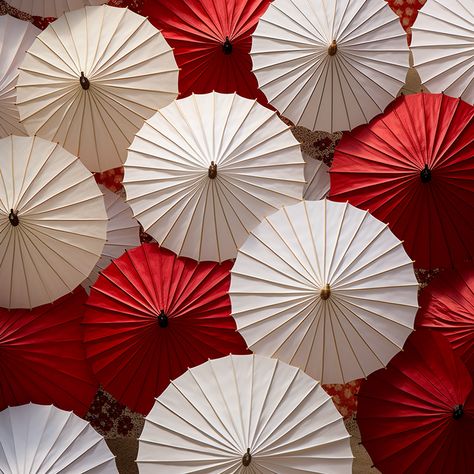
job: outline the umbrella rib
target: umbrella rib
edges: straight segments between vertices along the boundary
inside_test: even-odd
[[[67,61],[46,43],[43,39],[41,34],[35,38],[39,41],[46,47],[49,52],[61,62],[66,69],[70,71],[71,75],[79,79],[80,73],[73,69],[68,61]],[[45,63],[66,74],[68,73],[59,67],[51,63],[51,61],[48,62],[38,55],[32,52],[30,47],[30,50],[26,53]],[[54,32],[57,40],[64,46],[53,25],[49,31]],[[76,64],[72,57],[71,57],[67,48],[64,48],[67,56],[68,56],[72,64],[76,67]]]

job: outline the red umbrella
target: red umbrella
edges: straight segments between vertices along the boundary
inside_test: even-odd
[[[250,99],[258,99],[263,105],[267,104],[264,94],[259,90],[256,78],[252,72],[252,63],[250,55],[251,43],[251,36],[256,27],[258,21],[268,7],[270,0],[173,0],[157,0],[145,4],[144,13],[149,16],[149,20],[160,30],[174,51],[177,63],[180,68],[179,81],[179,90],[182,98],[193,93],[208,93],[214,91],[224,93],[235,93]]]
[[[363,209],[367,209],[378,219],[388,223],[396,236],[403,241],[407,252],[414,260],[417,268],[429,269],[454,265],[474,256],[474,198],[474,107],[460,100],[440,94],[417,94],[400,97],[389,106],[383,115],[378,116],[367,125],[359,127],[344,136],[336,148],[331,173],[331,198],[338,201],[347,201]]]
[[[115,398],[133,410],[147,414],[153,405],[155,399],[167,386],[170,380],[178,377],[189,368],[203,363],[209,358],[216,358],[226,355],[247,353],[245,342],[236,330],[234,319],[230,315],[230,300],[228,295],[231,263],[198,262],[187,258],[177,258],[175,254],[154,244],[143,244],[113,261],[103,272],[91,290],[85,320],[85,341],[87,354],[99,381]]]
[[[50,304],[37,307],[30,311],[22,309],[8,310],[0,308],[0,411],[10,406],[22,405],[30,402],[40,404],[52,404],[64,410],[72,410],[81,417],[87,412],[97,390],[98,385],[85,359],[85,352],[82,343],[82,329],[80,325],[83,317],[87,295],[83,288],[79,287],[74,292],[63,297]]]
[[[470,372],[474,375],[474,264],[468,264],[456,270],[444,271],[422,291],[419,300],[420,308],[415,323],[416,327],[426,327],[441,332],[449,341],[454,350],[464,362]]]
[[[472,380],[466,368],[451,348],[445,337],[426,329],[419,329],[409,337],[403,351],[397,354],[385,369],[381,369],[369,376],[363,384],[359,393],[357,418],[363,444],[371,456],[375,466],[385,474],[423,474],[470,473],[474,464],[474,394]]]

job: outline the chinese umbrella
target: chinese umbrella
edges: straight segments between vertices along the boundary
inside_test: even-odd
[[[8,408],[0,413],[0,473],[5,474],[24,474],[28,473],[41,474],[59,473],[70,474],[76,473],[105,474],[118,474],[115,464],[115,460],[104,439],[92,428],[88,422],[71,413],[57,408],[51,405],[26,404],[21,406]]]
[[[312,157],[303,151],[302,155],[305,162],[305,166],[304,173],[306,182],[303,193],[303,198],[306,200],[319,200],[325,198],[329,192],[330,187],[329,168],[323,161]]]
[[[150,24],[147,19],[127,9],[104,6],[88,7],[66,13],[41,32],[28,51],[22,64],[17,86],[18,106],[21,120],[28,132],[59,143],[65,148],[79,157],[90,171],[101,171],[121,166],[126,157],[126,150],[138,129],[157,109],[170,103],[177,95],[177,81],[178,71],[172,51],[159,31]]]
[[[117,399],[133,410],[145,414],[151,409],[154,400],[166,387],[171,379],[180,375],[188,368],[199,364],[208,359],[232,353],[246,353],[245,343],[235,329],[235,323],[230,314],[230,301],[227,293],[229,285],[231,261],[220,264],[209,262],[198,263],[186,258],[177,258],[173,253],[154,244],[143,244],[135,249],[128,251],[106,268],[92,288],[84,323],[85,333],[84,338],[88,359],[101,385]]]
[[[87,5],[91,5],[93,6],[107,3],[107,0],[8,0],[5,2],[18,10],[25,13],[43,18],[50,17],[57,18],[67,11],[79,9]]]
[[[366,212],[349,205],[323,200],[319,201],[304,201],[296,205],[288,206],[266,218],[252,233],[240,249],[232,272],[230,292],[233,314],[238,329],[252,351],[279,359],[300,368],[323,383],[342,383],[364,377],[386,364],[403,346],[405,340],[412,331],[417,308],[417,283],[411,262],[401,244],[387,226]]]
[[[311,0],[274,0],[261,18],[253,35],[251,54],[253,62],[253,69],[259,84],[271,105],[297,125],[301,125],[312,130],[334,131],[351,129],[380,113],[393,99],[404,84],[409,64],[409,55],[405,33],[398,18],[384,0],[330,0],[322,2]]]
[[[65,296],[51,304],[44,305],[31,310],[18,309],[12,310],[0,309],[0,410],[13,406],[31,402],[43,404],[53,404],[62,409],[74,411],[77,415],[82,416],[86,414],[98,387],[85,357],[85,352],[82,342],[82,330],[81,326],[87,295],[79,286],[73,293]]]
[[[467,474],[471,472],[474,465],[474,396],[472,380],[465,366],[455,354],[443,336],[425,329],[420,329],[411,335],[401,352],[390,362],[386,370],[382,369],[373,374],[363,383],[359,392],[357,419],[363,443],[377,468],[385,474],[414,473],[442,474],[446,473]]]
[[[289,129],[276,114],[254,101],[232,94],[209,93],[178,100],[159,111],[145,123],[130,147],[125,169],[124,183],[128,203],[145,230],[161,245],[178,254],[198,260],[223,261],[235,257],[238,249],[253,228],[266,216],[286,204],[291,204],[301,200],[304,183],[304,165],[299,144]]]
[[[10,308],[32,308],[52,301],[75,289],[90,273],[99,258],[105,243],[107,220],[102,195],[92,175],[79,160],[57,144],[35,137],[21,137],[11,136],[0,140],[0,245],[0,280],[2,284],[0,295],[0,306]]]
[[[272,473],[276,474],[303,473],[329,473],[334,474],[351,473],[352,459],[349,434],[331,399],[317,382],[296,368],[276,360],[254,355],[241,355],[212,360],[190,370],[172,382],[159,398],[145,420],[145,425],[139,440],[138,463],[140,474],[163,472],[168,474],[195,473]]]

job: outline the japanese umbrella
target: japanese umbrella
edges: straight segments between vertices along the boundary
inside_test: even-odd
[[[253,69],[259,84],[271,105],[297,125],[301,125],[312,130],[335,131],[351,129],[380,113],[393,99],[404,84],[409,64],[409,54],[405,33],[397,17],[384,0],[331,0],[320,2],[313,0],[274,0],[261,18],[253,35],[251,54],[253,63]]]
[[[411,47],[413,54],[414,64],[423,84],[432,92],[443,92],[450,96],[459,97],[470,104],[474,104],[474,8],[471,0],[430,0],[419,12],[416,20],[412,28],[412,40]]]
[[[306,200],[319,200],[325,198],[329,192],[330,187],[329,168],[322,160],[316,159],[304,152],[302,154],[305,164],[304,172],[306,183],[303,193],[303,198]]]
[[[209,361],[189,370],[171,383],[159,398],[145,420],[145,426],[139,439],[138,464],[140,473],[145,474],[159,472],[174,473],[273,473],[277,474],[300,473],[351,473],[352,459],[349,434],[331,399],[318,383],[298,369],[276,360],[254,355],[236,355]]]
[[[266,104],[266,100],[262,92],[258,90],[257,80],[252,72],[252,62],[250,57],[251,37],[259,18],[268,7],[270,0],[175,0],[171,3],[167,0],[157,0],[152,2],[145,2],[144,13],[149,16],[150,21],[159,29],[173,48],[177,63],[180,68],[179,81],[180,98],[186,97],[192,93],[208,93],[214,91],[224,93],[235,93],[251,99],[258,98],[261,103]]]
[[[420,296],[420,308],[415,322],[416,326],[425,327],[438,331],[448,339],[457,354],[463,361],[474,376],[474,265],[470,263],[454,270],[444,271],[424,288]]]
[[[29,404],[10,408],[0,412],[0,473],[5,474],[15,474],[32,473],[36,474],[61,473],[67,474],[80,473],[94,473],[113,474],[118,473],[115,464],[115,460],[104,439],[91,427],[89,423],[70,412],[61,410],[51,405]]]
[[[161,245],[178,254],[198,260],[222,261],[235,257],[238,249],[253,228],[267,215],[279,209],[283,205],[301,201],[304,182],[304,165],[299,144],[289,129],[276,114],[254,101],[232,94],[209,93],[178,100],[159,111],[145,123],[130,147],[125,167],[124,183],[128,203],[145,230]]]
[[[0,280],[2,284],[0,295],[0,307],[15,308],[30,308],[51,302],[71,291],[87,277],[97,262],[105,244],[107,220],[102,195],[93,177],[78,159],[57,144],[35,137],[21,137],[11,136],[0,140],[0,244]]]
[[[139,224],[134,218],[130,208],[119,195],[109,190],[104,185],[98,185],[103,194],[106,212],[108,218],[107,227],[106,242],[100,258],[87,279],[82,282],[82,286],[89,292],[91,287],[96,281],[100,272],[110,264],[111,260],[120,256],[128,249],[136,247],[140,245]]]
[[[230,292],[233,314],[238,329],[252,351],[279,359],[296,366],[323,383],[341,383],[364,377],[386,364],[403,346],[405,340],[412,330],[417,309],[417,283],[411,262],[401,244],[387,226],[369,214],[350,205],[321,200],[304,202],[289,206],[267,217],[252,233],[240,249],[232,272]]]
[[[171,379],[180,375],[188,368],[199,364],[208,359],[232,353],[247,353],[246,345],[235,329],[235,323],[230,314],[230,301],[227,293],[229,285],[231,263],[198,262],[185,258],[177,258],[173,253],[154,244],[143,244],[135,249],[128,251],[104,270],[91,290],[84,322],[85,333],[84,340],[89,361],[101,385],[117,399],[133,410],[145,414],[151,409],[154,400],[166,387]]]
[[[84,313],[87,293],[79,286],[73,293],[65,296],[51,304],[44,305],[31,310],[18,309],[9,311],[0,307],[0,410],[13,406],[31,402],[43,404],[53,404],[65,410],[73,410],[78,416],[85,416],[97,390],[98,385],[86,360],[82,339],[81,321]]]
[[[474,187],[474,107],[460,100],[439,94],[417,94],[398,98],[387,110],[385,114],[376,118],[368,125],[343,136],[335,150],[334,161],[330,171],[331,185],[330,197],[335,200],[346,201],[363,209],[367,209],[377,218],[388,223],[396,236],[404,241],[404,246],[418,268],[430,269],[454,265],[474,256],[474,202],[472,198]]]
[[[464,474],[470,473],[474,464],[474,395],[472,380],[465,366],[455,354],[443,336],[425,329],[419,329],[408,338],[403,352],[397,354],[387,367],[372,374],[362,386],[359,393],[357,419],[363,443],[377,468],[385,474],[412,473],[420,474],[424,473],[437,474],[449,473]]]
[[[21,135],[26,135],[26,131],[19,121],[19,116],[17,108],[15,104],[16,100],[16,92],[15,88],[19,72],[18,67],[24,58],[26,51],[30,46],[35,38],[41,31],[29,22],[22,21],[9,15],[2,15],[0,18],[0,63],[2,66],[0,70],[0,139],[12,134]]]
[[[57,18],[67,11],[79,9],[87,5],[100,5],[108,2],[106,0],[8,0],[5,2],[21,12],[40,17],[52,17]]]
[[[171,49],[159,31],[150,24],[147,19],[127,9],[104,6],[88,7],[66,13],[40,33],[27,53],[22,64],[17,86],[18,106],[21,120],[28,132],[59,143],[82,160],[90,171],[101,171],[121,166],[126,157],[126,150],[138,129],[157,109],[170,103],[177,95],[177,82],[178,70]]]

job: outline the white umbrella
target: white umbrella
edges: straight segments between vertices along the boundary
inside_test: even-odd
[[[90,288],[98,278],[100,272],[108,266],[112,260],[121,256],[126,250],[131,249],[140,245],[140,237],[139,224],[134,218],[131,208],[123,200],[120,196],[104,187],[106,186],[98,185],[104,197],[105,208],[108,219],[107,228],[106,242],[100,258],[87,279],[82,282],[82,285],[89,294]]]
[[[234,94],[209,93],[178,100],[158,112],[145,123],[130,147],[125,169],[124,183],[127,197],[136,217],[147,232],[155,238],[159,244],[178,254],[198,260],[222,261],[236,256],[238,247],[244,242],[249,232],[267,215],[279,209],[283,205],[301,201],[304,182],[303,173],[304,162],[301,155],[300,146],[289,129],[275,113],[257,103]]]
[[[18,105],[20,116],[28,132],[59,143],[82,160],[90,171],[101,171],[121,166],[126,157],[126,150],[138,129],[159,108],[168,104],[176,97],[178,69],[171,49],[160,32],[145,18],[129,10],[105,5],[97,7],[87,7],[66,13],[41,32],[28,51],[22,64],[17,86]]]
[[[257,77],[259,86],[271,104],[296,124],[315,130],[330,131],[346,130],[368,121],[383,110],[393,99],[404,84],[409,64],[409,54],[405,34],[397,17],[384,0],[274,0],[261,18],[252,37],[252,50],[253,70]]]
[[[0,139],[12,134],[21,135],[26,135],[26,131],[23,126],[19,121],[19,114],[16,105],[16,91],[15,87],[17,82],[19,72],[18,67],[24,58],[26,51],[31,45],[33,41],[40,32],[32,23],[20,20],[9,15],[2,15],[0,18]]]
[[[51,405],[30,404],[11,407],[0,412],[0,473],[5,474],[51,474],[55,473],[70,474],[86,473],[91,474],[113,474],[118,473],[115,464],[115,460],[104,439],[86,422],[73,413],[61,410]]]
[[[417,18],[412,28],[412,40],[411,47],[413,54],[414,64],[423,84],[432,92],[443,92],[450,96],[459,97],[465,101],[474,104],[474,4],[472,0],[429,0],[418,13]]]
[[[5,2],[20,11],[34,16],[45,17],[52,17],[57,18],[67,11],[78,9],[87,5],[100,5],[108,2],[106,0],[8,0]]]
[[[286,207],[266,218],[252,233],[240,249],[232,271],[230,293],[233,313],[239,330],[252,351],[280,359],[301,368],[324,383],[340,383],[363,377],[384,366],[403,346],[405,340],[412,331],[417,308],[417,285],[412,263],[402,245],[386,225],[369,214],[348,204],[323,201],[307,201]]]
[[[343,422],[331,399],[317,382],[296,368],[276,360],[254,355],[241,355],[212,360],[189,370],[171,383],[158,399],[146,419],[140,439],[137,463],[141,474],[161,472],[169,474],[195,473],[218,474],[258,473],[265,474],[326,473],[351,473],[352,458],[350,439]]]
[[[306,183],[303,194],[303,198],[306,200],[319,200],[324,198],[329,194],[330,186],[329,167],[321,160],[316,159],[304,152],[302,153],[305,163],[305,169],[304,171]]]
[[[10,308],[32,308],[55,300],[76,288],[90,273],[99,258],[105,242],[107,218],[101,193],[93,177],[78,159],[57,144],[35,137],[21,137],[11,136],[0,140],[0,280],[2,284],[0,295],[0,306]]]

